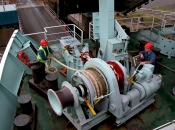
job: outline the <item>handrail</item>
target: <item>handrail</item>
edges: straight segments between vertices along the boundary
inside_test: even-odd
[[[22,36],[28,36],[40,34],[44,34],[46,32],[38,32],[36,33],[25,34]]]
[[[65,21],[60,20],[58,15],[47,5],[46,6],[48,9],[57,19],[62,25],[65,29],[66,28],[67,31],[64,33],[68,32],[73,36],[77,38],[77,39],[81,39],[81,43],[83,43],[83,32],[80,28],[73,24],[66,25],[64,22]],[[76,32],[75,29],[76,27],[79,31],[80,29],[81,35],[80,37]],[[73,32],[71,29],[70,27],[69,29],[69,25],[73,25],[74,27],[73,28]]]
[[[64,21],[60,20],[58,15],[47,5],[46,4],[46,8],[56,17],[59,22],[63,25],[65,24]]]
[[[118,20],[120,24],[120,21],[127,20],[131,19],[130,20],[130,24],[129,21],[127,24],[131,31],[132,32],[138,31],[139,29],[148,28],[148,26],[144,27],[139,25],[146,23],[144,24],[149,23],[152,25],[150,27],[151,29],[154,28],[154,25],[158,25],[159,26],[163,29],[165,28],[165,20],[162,19],[154,16],[143,16],[139,17],[125,18],[117,19],[117,22]],[[145,21],[142,21],[140,20],[144,18],[148,18],[152,19],[152,20],[144,22]],[[156,22],[155,23],[155,18],[159,20],[160,21],[162,21],[161,24],[160,24]],[[135,27],[134,29],[134,25],[136,25]],[[123,23],[124,25],[126,24],[124,23]]]
[[[91,39],[95,41],[95,39],[93,37],[93,23],[91,22],[89,22],[89,39]]]
[[[45,34],[46,39],[49,41],[49,39],[47,39],[47,35],[59,34],[63,33],[67,33],[68,32],[75,38],[76,37],[78,39],[80,39],[82,44],[83,44],[83,32],[79,27],[74,24],[65,24],[67,25],[62,25],[56,26],[46,27],[44,28]],[[59,27],[64,28],[67,30],[67,31],[56,33],[48,33],[48,29],[57,28],[61,28]],[[76,33],[76,29],[78,29],[81,33],[81,35],[79,35]],[[73,26],[73,30],[72,30],[68,27]]]
[[[119,23],[125,25],[130,28],[131,33],[132,32],[135,32],[139,30],[140,29],[148,28],[149,26],[142,26],[143,24],[150,23],[150,27],[151,30],[156,27],[161,27],[159,28],[164,29],[166,25],[166,20],[160,18],[155,16],[143,16],[139,17],[125,18],[116,19]],[[93,37],[93,24],[91,21],[89,24],[89,38],[94,40]],[[147,18],[151,20],[145,22],[140,19],[145,19],[143,18]],[[160,22],[156,22],[155,19],[159,21]],[[128,22],[123,22],[123,21],[127,21]]]
[[[74,38],[77,37],[75,38],[80,39],[82,44],[83,44],[83,32],[79,27],[74,24],[67,24],[67,25],[61,20],[59,20],[59,16],[47,5],[45,5],[42,3],[40,4],[42,4],[54,15],[61,24],[62,25],[48,27],[44,27],[44,32],[31,33],[29,34],[24,34],[24,36],[29,36],[33,35],[44,34],[45,39],[47,39],[49,43],[50,42],[61,40],[56,38],[56,36],[54,40],[50,40],[46,37],[52,35],[57,35],[65,33],[65,34],[67,33],[71,34]],[[66,31],[55,33],[47,33],[49,32],[48,29],[52,29],[55,28],[64,28],[65,30]],[[80,36],[76,31],[77,28],[81,33]],[[72,26],[73,26],[73,30],[69,27]]]
[[[175,12],[169,11],[156,10],[144,8],[140,8],[142,9],[137,10],[142,12],[146,13],[144,12],[150,13],[156,15],[156,14],[160,16],[161,14],[163,18],[163,20],[164,20],[168,18],[170,19],[168,20],[175,20],[175,18],[174,18],[170,16],[175,16]]]

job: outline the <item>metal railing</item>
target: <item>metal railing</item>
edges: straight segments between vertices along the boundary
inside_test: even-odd
[[[121,25],[126,25],[129,29],[130,27],[130,31],[132,32],[136,32],[142,29],[149,29],[149,27],[152,31],[153,28],[161,27],[159,28],[164,29],[166,24],[166,20],[164,20],[160,18],[152,16],[141,16],[143,17],[138,17],[126,18],[116,19],[120,24]],[[93,24],[91,21],[89,24],[89,38],[94,40],[93,37]],[[149,21],[145,21],[142,19],[149,19]],[[160,22],[155,22],[158,21]]]
[[[95,41],[95,39],[93,37],[93,23],[91,22],[89,22],[89,39],[91,39]]]
[[[58,14],[57,14],[47,5],[44,6],[52,13],[52,15],[63,25],[65,25],[64,21],[60,20]]]
[[[166,20],[166,25],[173,25],[173,24],[175,20],[175,12],[168,11],[156,10],[144,8],[142,8],[138,10],[139,12],[151,14],[155,15],[163,19],[164,20]]]
[[[143,16],[141,17],[136,17],[128,18],[116,19],[121,25],[125,25],[130,28],[131,33],[132,32],[136,32],[141,29],[146,29],[150,28],[151,30],[156,27],[161,27],[159,28],[164,29],[166,24],[166,20],[164,20],[160,18],[153,16]],[[145,21],[144,20],[144,19],[149,19]]]
[[[167,20],[165,20],[162,18],[161,18],[154,16],[143,16],[139,17],[125,18],[115,19],[121,24],[119,25],[124,25],[128,27],[128,29],[129,27],[131,32],[136,32],[140,30],[147,29],[153,30],[152,29],[154,28],[155,29],[157,28],[164,29],[167,24]],[[93,35],[93,24],[91,21],[89,24],[89,38],[94,40]]]
[[[44,36],[45,32],[38,32],[36,33],[25,34],[22,36],[30,36],[43,34]]]
[[[66,37],[68,34],[81,41],[82,45],[83,43],[83,32],[80,28],[73,24],[66,24],[61,20],[59,20],[59,16],[47,5],[45,5],[42,3],[40,3],[44,6],[50,11],[55,18],[57,18],[57,19],[62,25],[57,26],[45,27],[44,28],[44,32],[39,32],[27,34],[24,34],[24,36],[28,36],[37,35],[43,34],[45,38],[45,40],[46,38],[48,42],[52,42],[62,40],[57,38],[57,37],[61,37],[63,35],[61,34],[65,34]],[[52,31],[52,29],[55,30],[53,29],[57,29],[59,28],[63,28],[59,30],[63,30],[61,33],[60,31],[58,32]],[[54,36],[54,39],[49,39],[48,37],[50,36]],[[80,36],[76,31],[76,30],[80,31]],[[59,36],[60,34],[61,36]]]
[[[60,34],[67,33],[67,32],[71,34],[74,38],[76,37],[79,41],[80,39],[82,44],[83,42],[83,32],[80,28],[73,24],[66,25],[64,22],[65,21],[60,20],[58,14],[57,14],[47,5],[44,6],[53,14],[53,16],[63,25],[61,26],[52,26],[56,28],[60,27],[64,27],[67,31],[63,32],[56,33],[56,34]],[[76,27],[79,31],[80,29],[81,34],[80,36],[78,33],[76,33],[75,29],[76,31]],[[47,28],[43,28],[46,29],[51,28],[53,27],[45,27]],[[47,35],[51,35],[54,33],[50,34],[46,34],[46,39],[47,37]],[[73,26],[73,30],[69,27],[72,26]],[[54,41],[53,39],[52,41]]]
[[[81,41],[82,45],[83,43],[83,32],[80,28],[73,24],[69,24],[65,25],[61,25],[57,26],[46,27],[44,28],[45,34],[45,38],[50,42],[57,41],[61,39],[50,40],[49,41],[48,36],[52,36],[53,35],[57,36],[61,34],[65,34],[69,33],[70,34],[75,38],[76,38]],[[63,28],[66,29],[62,32],[54,33],[49,33],[50,31],[50,29],[56,29],[57,28]],[[80,35],[77,33],[76,32],[77,28],[81,33]],[[71,27],[69,26],[72,26],[73,30],[69,28]]]
[[[167,129],[171,129],[172,128],[173,129],[175,125],[173,124],[175,124],[175,120],[174,120],[172,121],[171,121],[158,127],[152,130],[154,130]]]
[[[24,36],[28,36],[37,35],[43,34],[45,38],[49,43],[61,40],[62,39],[57,39],[57,37],[61,37],[59,35],[65,34],[65,36],[68,36],[66,35],[67,33],[71,34],[74,38],[76,38],[81,41],[82,45],[83,43],[83,31],[75,25],[73,24],[68,24],[66,25],[62,25],[56,26],[46,27],[44,28],[44,32],[39,32],[27,34],[24,34]],[[57,28],[62,28],[66,29],[62,32],[53,32],[50,30],[55,29]],[[50,36],[54,36],[56,38],[52,40],[48,38]],[[81,33],[81,34],[80,36],[77,32],[76,34],[76,29],[78,29]],[[73,28],[73,30],[72,30],[68,27],[72,26]]]

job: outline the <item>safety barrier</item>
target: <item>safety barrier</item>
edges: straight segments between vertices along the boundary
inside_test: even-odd
[[[95,40],[93,37],[93,23],[91,22],[89,22],[89,39],[91,39]]]
[[[130,28],[130,32],[136,32],[140,30],[147,29],[153,30],[153,29],[158,31],[161,29],[162,30],[167,26],[174,26],[174,30],[175,28],[175,12],[166,11],[156,10],[149,9],[145,8],[142,8],[137,11],[140,12],[147,14],[150,14],[150,16],[130,17],[132,18],[123,18],[115,19],[121,24],[119,25],[124,25]],[[90,22],[89,25],[89,39],[93,39],[94,41],[93,34],[93,22]],[[131,12],[129,15],[132,14]],[[158,29],[159,27],[160,29]]]
[[[66,25],[62,25],[56,26],[46,27],[44,28],[44,32],[40,32],[27,34],[24,34],[24,36],[28,36],[37,35],[43,34],[43,38],[44,36],[45,38],[49,43],[57,41],[58,42],[60,41],[58,40],[62,40],[57,38],[58,37],[62,37],[59,35],[65,34],[65,36],[68,34],[74,37],[75,38],[76,38],[81,41],[82,45],[83,43],[83,32],[80,28],[73,24],[66,24],[68,25],[64,24]],[[55,29],[59,29],[57,28],[62,28],[63,32],[53,32],[52,29],[54,30]],[[78,30],[82,33],[81,34],[80,36],[77,32],[76,34],[76,30]],[[54,39],[49,39],[49,36],[54,36]],[[69,28],[73,28],[73,30],[71,29]]]

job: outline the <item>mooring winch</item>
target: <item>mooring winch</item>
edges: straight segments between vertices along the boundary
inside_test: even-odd
[[[56,91],[49,89],[47,93],[50,104],[56,114],[60,116],[63,113],[75,127],[79,130],[86,130],[91,128],[97,124],[101,122],[107,118],[112,115],[117,118],[115,122],[118,126],[125,122],[133,116],[151,104],[155,101],[155,93],[159,88],[161,84],[162,80],[161,75],[157,75],[153,74],[154,70],[154,65],[150,64],[144,64],[140,71],[138,66],[135,70],[136,64],[131,64],[130,66],[129,59],[129,55],[127,51],[127,47],[129,42],[129,37],[119,24],[114,18],[114,0],[99,0],[99,13],[93,13],[94,38],[100,42],[100,46],[97,58],[89,58],[89,49],[88,44],[85,43],[83,47],[81,46],[75,38],[67,37],[61,38],[60,43],[64,51],[63,55],[65,59],[67,66],[67,81],[64,81],[60,90]],[[71,41],[71,52],[71,54],[69,50],[65,50],[65,46],[70,43],[65,41]],[[135,62],[136,63],[136,58],[132,58]]]

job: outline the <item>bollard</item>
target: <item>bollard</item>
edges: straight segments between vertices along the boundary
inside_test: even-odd
[[[53,89],[55,91],[59,90],[58,89],[58,85],[57,81],[58,77],[58,73],[51,73],[46,75],[46,79],[48,82],[48,87],[49,89]]]
[[[34,111],[33,110],[31,102],[31,96],[28,94],[23,94],[25,95],[20,95],[22,96],[18,97],[18,101],[21,107],[23,115],[24,114],[30,114]]]
[[[34,83],[38,84],[43,81],[43,80],[45,76],[46,75],[42,74],[42,67],[41,69],[42,66],[38,60],[34,60],[30,62],[31,67],[30,67],[32,70],[33,75]]]
[[[18,129],[21,130],[31,130],[30,125],[30,117],[29,116],[25,114],[20,114],[22,115],[18,115],[15,119],[14,121],[15,127],[16,125]]]

